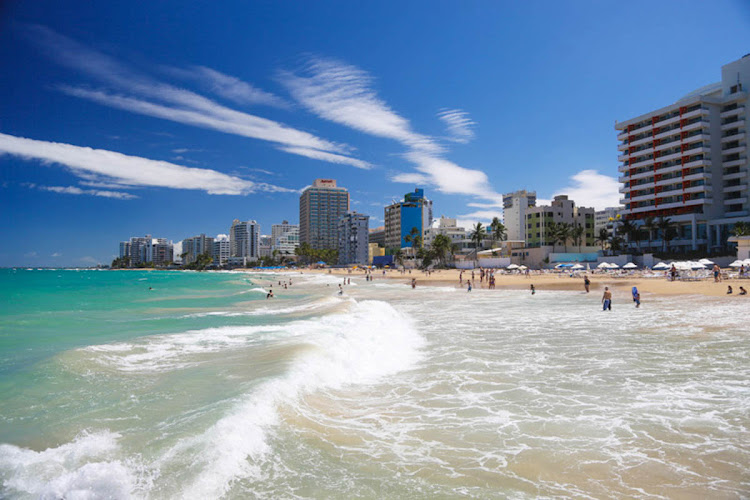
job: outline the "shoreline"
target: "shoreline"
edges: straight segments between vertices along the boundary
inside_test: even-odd
[[[603,274],[589,274],[591,282],[590,293],[602,293],[605,286],[610,288],[615,296],[631,298],[631,288],[636,285],[641,295],[654,296],[667,296],[694,295],[746,299],[750,300],[750,295],[739,296],[739,287],[750,288],[750,279],[731,278],[716,282],[712,279],[696,281],[669,281],[666,277],[650,278],[634,275],[627,275],[619,277]],[[532,274],[528,276],[517,274],[506,275],[495,274],[496,290],[519,290],[528,291],[532,283],[537,293],[548,291],[578,291],[585,293],[582,274],[572,278],[566,273],[546,273],[544,274]],[[373,281],[387,280],[410,285],[412,278],[416,279],[417,286],[449,286],[466,289],[466,278],[471,276],[471,271],[464,271],[463,285],[459,285],[459,271],[454,269],[434,271],[430,276],[419,270],[412,270],[412,274],[389,270],[383,275],[382,270],[373,272]],[[362,271],[354,270],[350,273],[348,269],[299,269],[303,274],[329,274],[333,276],[348,277],[361,279],[365,276]],[[487,282],[479,283],[479,274],[476,270],[473,285],[474,289],[489,290]],[[726,293],[728,284],[732,286],[734,293],[730,295]]]

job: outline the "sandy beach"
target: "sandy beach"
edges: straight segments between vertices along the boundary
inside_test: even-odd
[[[750,288],[750,279],[726,279],[717,283],[712,278],[698,281],[670,281],[665,277],[643,277],[637,274],[631,275],[618,275],[598,273],[588,273],[591,284],[590,289],[591,293],[601,293],[605,286],[611,289],[615,298],[621,297],[630,299],[632,286],[636,286],[643,296],[654,295],[662,296],[671,295],[698,295],[720,297],[725,297],[729,300],[748,300],[750,296],[739,296],[739,287]],[[538,293],[554,290],[584,291],[583,273],[571,277],[570,273],[541,273],[532,271],[529,276],[518,274],[496,274],[496,289],[506,289],[528,290],[532,283]],[[466,287],[466,280],[471,277],[471,270],[463,272],[463,284],[459,285],[459,269],[435,270],[429,275],[419,270],[413,270],[404,274],[396,270],[386,270],[385,275],[381,269],[373,271],[374,280],[393,280],[409,284],[414,277],[417,281],[417,286],[445,286]],[[364,272],[360,270],[336,269],[303,270],[304,273],[332,274],[349,277],[364,277]],[[479,270],[475,270],[474,288],[488,289],[487,279],[479,283]],[[732,286],[734,292],[731,296],[726,294],[728,285]]]

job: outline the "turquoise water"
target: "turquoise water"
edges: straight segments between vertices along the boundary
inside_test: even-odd
[[[411,287],[398,281],[353,279],[338,296],[339,278],[326,275],[115,271],[1,270],[0,288],[0,497],[25,499],[320,498],[743,498],[750,489],[750,338],[747,331],[747,302],[738,296],[723,300],[694,297],[659,299],[644,293],[640,310],[616,293],[613,312],[601,313],[598,295],[539,290],[535,296],[514,291],[461,290],[451,287]],[[267,301],[266,290],[273,287],[276,298]]]

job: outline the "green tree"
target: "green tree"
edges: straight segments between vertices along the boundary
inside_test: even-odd
[[[451,251],[451,241],[449,237],[443,234],[438,234],[434,239],[431,246],[431,249],[434,253],[434,257],[443,265],[447,254]]]
[[[595,241],[600,244],[603,254],[605,251],[605,246],[609,241],[609,233],[607,229],[607,228],[602,227],[604,228],[600,228],[599,233],[596,238]]]
[[[405,243],[411,243],[411,251],[410,251],[413,256],[416,256],[418,252],[422,247],[423,238],[420,230],[416,227],[412,227],[409,233],[403,237]]]
[[[398,249],[392,254],[394,258],[394,261],[401,265],[403,265],[404,261],[404,253],[402,249]]]
[[[624,241],[622,237],[614,235],[610,238],[609,243],[610,249],[613,255],[622,250],[623,245]]]
[[[585,232],[584,228],[581,224],[577,223],[570,229],[571,237],[575,243],[578,247],[578,251],[581,252],[581,247],[583,236]]]
[[[481,222],[477,222],[473,228],[470,234],[470,240],[474,243],[475,249],[475,259],[478,263],[478,250],[482,243],[486,235],[486,231]]]
[[[492,241],[493,248],[496,241],[504,241],[507,237],[507,232],[506,228],[502,222],[500,221],[498,217],[494,217],[489,226],[490,230],[490,234]]]
[[[555,224],[554,233],[554,239],[563,244],[565,253],[567,253],[567,242],[571,239],[572,233],[572,228],[571,224],[562,222]]]
[[[746,222],[740,221],[735,223],[732,231],[733,236],[750,236],[750,224]]]
[[[623,237],[629,242],[637,239],[637,232],[635,225],[630,220],[626,219],[622,219],[620,223],[619,227],[617,231],[617,235]]]
[[[667,251],[669,241],[676,236],[676,229],[674,224],[668,217],[660,216],[656,224],[661,236],[662,242],[662,251],[665,252]],[[669,237],[671,234],[671,238]]]
[[[659,228],[657,224],[654,217],[649,216],[644,218],[641,228],[645,233],[647,238],[647,250],[650,250],[653,232]]]

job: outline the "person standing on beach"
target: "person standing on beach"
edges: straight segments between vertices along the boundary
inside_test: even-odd
[[[533,284],[531,284],[530,287],[531,295],[535,295],[535,288]]]
[[[586,293],[589,293],[590,291],[590,281],[588,277],[588,275],[584,275],[584,286]]]
[[[412,289],[415,289],[416,287],[416,278],[413,278],[411,281],[411,285]]]
[[[470,280],[467,280],[467,291],[470,292],[472,291],[472,287],[471,282]]]
[[[609,287],[605,287],[603,297],[602,296],[603,311],[611,310],[611,305],[612,295],[608,288]]]
[[[635,308],[639,308],[640,304],[640,295],[638,290],[636,286],[632,287],[632,294],[633,300],[636,304]]]
[[[716,282],[720,282],[721,280],[720,269],[718,265],[716,264],[714,264],[713,269],[714,281]]]

